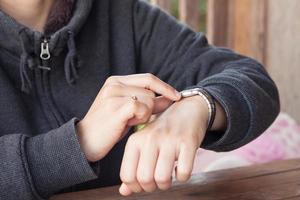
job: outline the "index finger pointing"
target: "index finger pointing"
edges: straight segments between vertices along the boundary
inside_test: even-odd
[[[126,85],[141,87],[151,90],[156,93],[161,95],[171,100],[176,101],[180,100],[181,96],[181,95],[178,91],[168,84],[151,74],[135,74],[133,75],[123,76],[117,77],[117,81]]]

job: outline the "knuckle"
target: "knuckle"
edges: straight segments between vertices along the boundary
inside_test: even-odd
[[[165,185],[169,185],[171,181],[171,177],[158,175],[155,175],[155,180],[158,184]]]
[[[148,104],[147,102],[147,106],[150,112],[151,110],[151,113],[154,108],[155,104],[154,99],[151,99],[150,97]],[[154,96],[155,98],[155,95]]]
[[[114,83],[108,86],[107,87],[111,90],[116,90],[123,89],[123,86],[119,83]]]
[[[149,116],[145,116],[145,117],[140,119],[140,124],[143,124],[148,122],[150,117]]]
[[[157,78],[157,77],[150,73],[146,73],[145,75],[147,79],[151,82],[155,81]]]
[[[123,183],[127,184],[131,184],[135,182],[136,182],[136,178],[132,176],[130,176],[125,173],[121,173],[120,176],[121,179]]]
[[[130,101],[129,103],[129,107],[132,112],[135,113],[138,111],[139,106],[137,101]]]
[[[143,121],[148,121],[149,116],[150,118],[150,114],[149,110],[143,109],[145,110],[143,110],[138,114],[138,118]]]
[[[118,76],[111,76],[107,78],[106,83],[109,84],[117,82],[117,80]]]
[[[142,136],[141,138],[140,134],[132,134],[128,139],[126,144],[126,148],[130,148],[137,149],[139,152],[140,150],[141,144],[143,143]]]
[[[107,85],[105,86],[104,86],[101,92],[102,95],[100,96],[104,97],[108,97],[109,95],[109,93],[110,89],[108,89],[112,86]]]
[[[154,183],[154,178],[152,176],[146,175],[139,175],[137,179],[138,179],[139,183],[141,183],[143,185],[152,185],[150,184]]]
[[[155,93],[153,91],[149,90],[147,90],[148,95],[153,99],[156,97]]]
[[[120,86],[122,85],[116,83],[112,84],[104,85],[101,92],[102,96],[102,97],[106,97],[111,96],[109,95],[113,92],[111,91],[117,91],[123,88]]]
[[[127,145],[132,146],[130,145],[135,145],[137,143],[137,139],[136,134],[132,134],[128,139],[127,141]]]

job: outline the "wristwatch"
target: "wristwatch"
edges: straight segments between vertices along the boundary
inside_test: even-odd
[[[209,112],[207,128],[207,131],[209,131],[212,127],[215,120],[216,112],[216,104],[214,99],[205,89],[201,88],[193,88],[195,89],[190,89],[182,91],[181,94],[182,98],[186,98],[191,97],[198,95],[202,97],[205,101],[208,107]]]
[[[207,131],[209,131],[212,127],[215,120],[216,112],[216,106],[214,98],[204,89],[202,88],[193,88],[195,89],[190,89],[180,92],[181,94],[182,99],[192,97],[198,95],[202,97],[205,101],[208,107],[209,112],[207,128]],[[134,127],[134,131],[136,132],[142,129],[147,125],[145,124],[141,124],[139,125]]]

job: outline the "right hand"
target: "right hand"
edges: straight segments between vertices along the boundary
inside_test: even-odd
[[[148,122],[152,114],[160,113],[167,109],[172,103],[172,102],[180,100],[181,94],[172,87],[151,74],[137,74],[139,75],[119,76],[113,76],[107,79],[99,93],[85,117],[77,125],[77,133],[81,147],[87,158],[90,162],[95,162],[102,159],[113,147],[128,131],[130,127]],[[162,95],[162,96],[156,98],[155,93]],[[132,97],[137,97],[137,101],[136,99]]]

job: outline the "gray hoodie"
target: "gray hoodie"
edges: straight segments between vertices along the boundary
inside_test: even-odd
[[[104,159],[96,163],[89,163],[81,150],[76,135],[75,123],[85,115],[105,80],[112,75],[125,75],[137,73],[152,73],[179,90],[194,87],[204,87],[225,109],[227,116],[227,130],[223,132],[208,133],[202,145],[203,148],[218,151],[228,151],[239,147],[255,139],[273,122],[279,111],[279,101],[276,86],[262,66],[254,60],[237,54],[230,50],[209,45],[205,36],[201,33],[196,33],[162,11],[141,0],[76,0],[73,15],[67,25],[52,34],[43,34],[26,28],[0,10],[0,200],[17,199],[46,199],[55,193],[114,185],[120,183],[119,172],[124,146],[128,137],[119,142]]]

